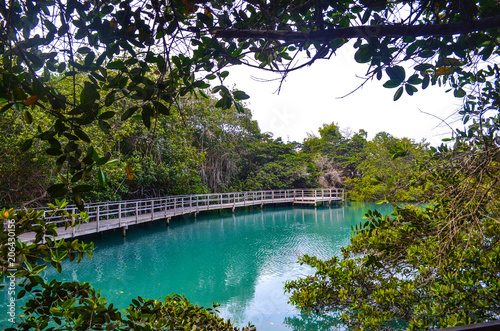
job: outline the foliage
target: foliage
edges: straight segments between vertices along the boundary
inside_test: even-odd
[[[344,187],[344,181],[354,178],[359,178],[362,174],[360,171],[359,166],[364,158],[363,149],[367,142],[367,132],[363,130],[353,134],[349,129],[341,130],[339,126],[335,123],[330,124],[324,124],[318,131],[321,136],[310,135],[304,140],[302,152],[313,155],[314,162],[318,168],[320,173],[319,183],[326,187]]]
[[[458,132],[456,144],[451,151],[442,146],[435,151],[436,163],[429,166],[428,178],[433,179],[434,207],[421,211],[397,207],[393,219],[371,214],[371,221],[358,230],[344,260],[334,260],[327,266],[317,260],[320,272],[334,272],[327,287],[323,286],[321,275],[296,287],[296,303],[305,308],[319,295],[317,302],[324,305],[323,292],[331,288],[338,296],[327,296],[326,305],[351,301],[348,312],[354,325],[367,327],[381,325],[395,318],[408,321],[414,328],[452,325],[497,318],[498,262],[492,254],[498,255],[498,196],[499,68],[497,64],[500,7],[497,1],[489,0],[478,2],[458,0],[372,2],[368,1],[306,2],[292,0],[264,2],[246,1],[223,1],[197,2],[186,0],[134,2],[116,0],[101,2],[71,0],[66,2],[13,0],[0,5],[0,112],[21,118],[33,128],[21,145],[21,153],[37,154],[40,145],[55,163],[50,193],[54,196],[69,194],[83,208],[82,194],[89,190],[87,183],[91,178],[106,187],[105,167],[116,165],[106,149],[95,143],[95,127],[108,136],[113,130],[113,123],[139,120],[149,131],[174,109],[187,94],[204,95],[199,90],[215,85],[211,92],[220,96],[215,107],[244,111],[240,101],[249,98],[243,91],[231,91],[222,84],[229,73],[224,68],[234,64],[244,64],[282,73],[284,78],[290,72],[332,55],[354,37],[355,61],[368,64],[367,77],[384,81],[384,87],[395,89],[394,101],[432,85],[448,84],[456,97],[465,98],[461,114],[468,129]],[[26,224],[40,224],[40,231],[52,231],[36,213],[30,211],[20,230],[26,230]],[[24,255],[36,260],[55,244],[39,244],[26,250]],[[6,142],[20,132],[12,120],[1,122],[2,128],[13,128]],[[52,83],[67,77],[71,88],[65,91]],[[131,100],[122,111],[106,109],[122,100]],[[368,286],[336,288],[351,280]],[[325,136],[333,142],[338,141],[335,131],[325,130]],[[465,317],[455,307],[469,308],[472,314]],[[32,277],[29,264],[24,263],[25,279]],[[469,301],[473,295],[483,296],[476,304]],[[84,82],[77,82],[77,73],[86,75]],[[78,246],[72,253],[81,254],[86,248]],[[7,241],[5,235],[1,240],[4,254]],[[60,254],[50,259],[57,267]],[[413,281],[420,287],[409,293]],[[265,166],[268,174],[273,174],[272,166]],[[407,279],[399,274],[411,271]],[[165,168],[160,175],[169,179]],[[310,286],[314,291],[300,294]],[[418,309],[409,311],[415,301]]]
[[[313,276],[286,283],[286,290],[292,292],[291,301],[302,309],[316,312],[341,309],[343,322],[358,329],[388,327],[394,322],[415,330],[446,327],[473,323],[494,319],[500,311],[498,301],[500,261],[499,256],[498,234],[500,230],[497,220],[490,218],[481,225],[482,233],[478,231],[470,232],[465,225],[453,234],[454,246],[443,247],[442,239],[449,235],[442,232],[447,210],[444,205],[418,209],[412,206],[402,207],[395,206],[395,212],[390,216],[383,216],[374,211],[367,213],[367,222],[355,228],[350,245],[343,249],[343,256],[324,261],[308,256],[301,257],[300,262],[318,269]],[[458,250],[456,243],[468,242]]]
[[[431,1],[367,3],[363,1],[349,1],[328,3],[286,1],[267,3],[214,1],[199,3],[188,1],[149,1],[144,4],[115,0],[95,3],[72,0],[67,3],[10,1],[3,4],[0,51],[1,57],[0,101],[2,112],[13,108],[37,129],[22,143],[25,151],[39,139],[50,144],[50,155],[57,156],[56,164],[72,181],[61,181],[52,186],[51,192],[55,197],[71,192],[76,202],[81,206],[81,192],[77,189],[84,181],[78,174],[100,171],[105,154],[92,145],[86,149],[82,146],[91,140],[84,128],[95,123],[104,134],[111,134],[113,120],[119,115],[122,122],[136,115],[149,130],[155,118],[168,115],[186,94],[204,95],[197,89],[206,89],[213,85],[212,93],[221,96],[214,106],[227,109],[233,106],[239,111],[244,111],[240,101],[250,97],[242,91],[231,91],[222,84],[229,73],[224,68],[234,64],[243,64],[280,72],[284,75],[322,58],[328,58],[351,38],[358,38],[354,44],[356,61],[370,64],[366,78],[388,79],[383,86],[396,89],[395,100],[405,92],[410,95],[428,86],[448,82],[457,98],[468,95],[465,86],[472,80],[484,79],[474,72],[478,60],[488,60],[497,51],[498,3],[492,0],[464,5],[458,0],[442,2]],[[53,126],[39,128],[32,113],[36,109],[43,111]],[[121,113],[106,108],[125,99],[134,101]],[[66,78],[71,88],[64,90],[51,83]],[[308,58],[304,64],[294,64],[300,52],[305,52]],[[400,63],[413,60],[415,64],[410,72]],[[78,74],[86,75],[84,82],[78,82]]]
[[[21,322],[14,324],[12,329],[63,330],[107,330],[111,329],[122,330],[190,330],[196,329],[207,330],[239,330],[229,321],[218,317],[216,313],[192,304],[183,296],[172,294],[167,296],[162,300],[146,300],[140,297],[134,299],[123,315],[87,283],[69,282],[61,282],[54,280],[45,280],[40,275],[49,265],[61,273],[61,262],[66,259],[78,262],[85,256],[92,258],[93,244],[88,244],[76,239],[72,241],[49,239],[56,236],[57,223],[49,223],[44,216],[44,211],[3,209],[0,214],[0,241],[5,244],[1,246],[2,264],[6,267],[1,271],[2,277],[15,277],[18,281],[17,285],[20,289],[17,293],[17,299],[27,297]],[[66,222],[65,226],[76,226],[88,219],[87,213],[71,214],[60,209],[68,204],[63,200],[54,205],[50,205],[51,210],[46,212],[46,216],[61,215]],[[18,241],[12,233],[21,233],[30,231],[36,234],[34,242],[29,244]],[[250,324],[240,330],[256,330],[255,327]]]
[[[426,163],[427,155],[427,143],[416,143],[407,138],[396,138],[385,132],[380,132],[372,140],[367,143],[363,150],[364,159],[357,168],[363,175],[362,177],[353,179],[347,179],[346,184],[349,188],[349,198],[356,201],[375,201],[385,199],[392,201],[426,201],[426,195],[425,186],[430,184],[420,183],[414,179],[420,174],[419,169],[419,164]],[[410,185],[413,180],[414,184]]]
[[[315,275],[287,283],[286,290],[292,292],[291,301],[304,310],[332,310],[343,309],[342,321],[358,329],[390,327],[396,325],[413,329],[432,329],[495,320],[499,317],[498,293],[500,282],[499,247],[500,191],[498,171],[500,121],[498,88],[500,76],[498,66],[485,64],[474,68],[474,74],[457,69],[449,81],[453,88],[467,90],[469,94],[455,91],[456,97],[464,97],[464,107],[460,110],[466,130],[458,130],[455,139],[445,139],[452,144],[430,149],[432,157],[417,170],[418,177],[429,192],[430,205],[424,208],[395,206],[392,216],[383,216],[375,211],[367,212],[367,222],[355,227],[350,246],[343,249],[342,257],[335,257],[325,262],[305,255],[300,261],[315,267]],[[483,55],[483,60],[489,59],[490,53],[472,43],[470,51]],[[392,155],[399,157],[405,155],[405,148],[394,148]],[[444,69],[435,72],[447,76]]]
[[[318,186],[317,182],[318,176],[316,168],[309,155],[297,151],[298,149],[298,144],[294,142],[290,142],[284,143],[281,138],[273,139],[270,135],[262,134],[255,142],[248,142],[242,154],[238,164],[239,169],[238,176],[233,185],[238,191],[245,190],[251,191],[256,190],[283,189],[304,188],[313,188]]]

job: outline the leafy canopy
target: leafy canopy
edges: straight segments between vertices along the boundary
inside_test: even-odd
[[[457,97],[467,96],[467,85],[485,81],[493,74],[477,67],[478,61],[486,61],[496,54],[498,31],[500,24],[500,7],[495,0],[476,2],[459,0],[447,1],[308,1],[286,0],[266,2],[244,1],[198,1],[184,0],[135,2],[115,0],[98,2],[70,0],[65,3],[54,1],[8,1],[1,6],[0,49],[0,110],[15,108],[36,131],[22,143],[22,150],[29,150],[38,139],[46,141],[52,146],[46,153],[57,157],[57,165],[72,178],[48,189],[56,197],[71,191],[77,203],[81,204],[79,186],[85,174],[109,162],[93,146],[83,149],[82,142],[91,142],[83,128],[95,122],[106,135],[112,130],[110,120],[120,115],[122,121],[138,114],[147,128],[151,127],[151,118],[170,114],[170,108],[187,94],[207,95],[201,90],[211,88],[219,97],[217,107],[243,109],[240,101],[249,97],[244,91],[229,91],[223,84],[228,74],[225,67],[241,64],[278,72],[285,76],[290,72],[323,58],[329,58],[350,39],[355,39],[355,61],[368,64],[367,77],[385,81],[384,87],[397,89],[393,99],[398,100],[404,92],[410,95],[430,85],[449,83]],[[38,106],[48,114],[51,127],[38,126],[32,112]],[[106,108],[123,99],[130,99],[135,102],[121,115]],[[72,87],[64,92],[51,83],[62,76],[72,80]],[[76,74],[86,74],[86,80],[77,82]],[[408,71],[409,63],[414,66]]]
[[[223,85],[229,65],[242,64],[286,74],[324,58],[329,58],[341,47],[349,47],[348,40],[355,39],[355,61],[368,64],[367,77],[382,80],[385,87],[395,89],[394,100],[404,93],[411,95],[431,85],[448,84],[456,97],[464,99],[462,114],[467,130],[458,131],[454,149],[434,149],[436,163],[431,174],[436,192],[435,206],[424,211],[397,208],[392,218],[370,213],[368,222],[358,229],[343,259],[324,262],[303,258],[319,269],[315,278],[288,284],[294,303],[307,310],[313,302],[319,308],[346,307],[347,320],[360,328],[384,325],[401,318],[415,328],[447,326],[491,319],[498,315],[498,208],[499,82],[500,70],[497,64],[500,5],[494,0],[475,2],[469,0],[393,1],[223,1],[198,2],[186,0],[132,2],[117,0],[97,2],[71,0],[65,1],[11,1],[0,5],[0,112],[13,108],[34,130],[21,146],[28,151],[39,138],[52,146],[45,152],[56,157],[57,167],[69,177],[48,189],[55,196],[71,191],[77,203],[87,173],[108,163],[110,157],[97,152],[95,147],[82,148],[82,142],[93,143],[83,129],[95,122],[106,135],[113,129],[108,122],[118,114],[104,109],[123,99],[135,100],[137,104],[128,108],[119,118],[123,121],[138,114],[146,128],[151,128],[152,118],[170,113],[169,109],[187,94],[200,94],[213,85],[212,92],[220,95],[217,107],[241,109],[240,101],[249,98],[242,90],[232,92]],[[44,110],[53,126],[38,126],[31,110],[37,107]],[[18,247],[37,260],[45,250],[53,250],[55,244],[37,247]],[[56,264],[66,254],[80,254],[84,247],[69,245],[51,259]],[[67,77],[73,81],[70,91],[62,92],[50,83],[61,77]],[[26,263],[26,285],[38,283],[37,272]],[[64,301],[63,315],[72,318],[73,301]],[[84,82],[76,84],[77,72],[87,75]],[[143,325],[153,303],[147,301]],[[37,215],[31,215],[31,220],[44,224]],[[42,329],[48,321],[34,320]],[[469,300],[476,295],[481,296],[475,303]]]

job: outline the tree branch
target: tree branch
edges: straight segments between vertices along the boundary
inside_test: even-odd
[[[284,31],[254,30],[240,30],[236,29],[216,30],[212,31],[213,37],[218,38],[264,39],[271,40],[281,40],[289,42],[302,42],[306,41],[323,42],[338,39],[364,38],[399,37],[409,36],[413,37],[424,36],[449,36],[459,34],[466,34],[471,32],[488,30],[493,29],[500,29],[500,16],[496,16],[469,22],[454,23],[448,24],[406,25],[401,24],[387,25],[368,25],[353,27],[343,27],[335,29],[308,31]]]

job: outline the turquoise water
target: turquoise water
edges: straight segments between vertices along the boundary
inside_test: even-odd
[[[124,239],[120,231],[103,233],[102,237],[93,238],[96,248],[92,260],[84,259],[80,264],[64,263],[63,273],[59,275],[50,268],[43,276],[48,279],[56,277],[61,280],[87,282],[100,289],[103,296],[120,308],[126,308],[130,301],[138,296],[157,299],[173,292],[185,294],[190,301],[205,307],[211,307],[213,302],[219,303],[220,315],[233,321],[238,325],[246,325],[250,320],[260,330],[330,330],[323,318],[303,316],[292,306],[287,303],[288,299],[283,290],[285,280],[295,279],[311,273],[311,268],[297,264],[297,258],[304,254],[315,255],[325,259],[340,254],[340,248],[349,243],[351,226],[360,223],[367,209],[377,209],[384,214],[391,211],[392,207],[366,204],[347,204],[341,207],[308,207],[256,209],[231,213],[197,215],[197,219],[190,216],[173,219],[168,227],[161,221],[129,229]],[[1,293],[5,298],[0,306],[1,316],[5,317],[6,293]]]

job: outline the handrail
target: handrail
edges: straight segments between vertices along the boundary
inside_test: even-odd
[[[188,195],[167,196],[158,198],[152,198],[94,203],[89,203],[85,204],[85,209],[88,213],[89,217],[89,221],[96,221],[134,216],[138,219],[140,214],[151,214],[151,218],[155,218],[155,214],[160,215],[161,213],[166,214],[173,211],[174,215],[182,214],[186,211],[195,212],[212,209],[220,205],[221,208],[231,206],[235,207],[277,202],[287,202],[299,199],[306,201],[307,199],[338,200],[344,200],[344,189],[330,188],[328,189],[302,189],[280,190],[252,191],[221,193],[215,193]],[[68,205],[62,209],[72,213],[78,212],[76,205]],[[60,222],[56,216],[52,217],[47,215],[46,220],[54,219],[50,222]],[[49,210],[46,208],[40,208],[40,210],[45,210],[44,215]]]

